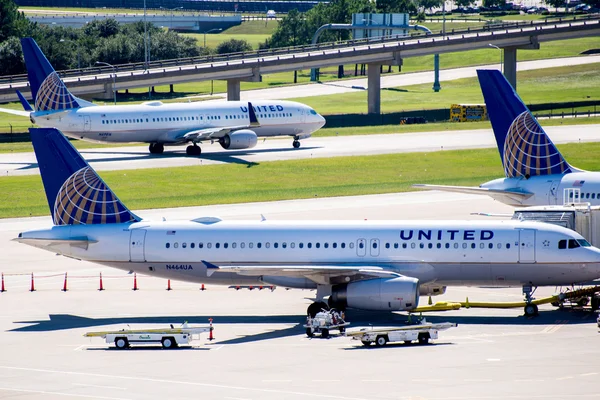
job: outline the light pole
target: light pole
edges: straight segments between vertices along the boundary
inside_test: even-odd
[[[206,34],[212,32],[218,32],[222,31],[222,28],[216,28],[204,32],[204,48],[206,48]]]
[[[113,93],[114,103],[116,106],[116,68],[111,64],[104,62],[96,61],[95,64],[98,65],[105,65],[111,67],[113,70]]]
[[[500,51],[500,68],[502,74],[503,72],[503,50],[499,47],[495,45],[491,44],[488,45],[491,47],[497,49]]]

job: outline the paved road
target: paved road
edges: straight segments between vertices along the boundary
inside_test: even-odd
[[[447,150],[496,147],[495,141],[491,130],[448,131],[399,134],[353,136],[313,138],[303,141],[301,149],[292,149],[291,140],[276,139],[260,142],[254,149],[235,151],[223,150],[219,144],[202,144],[203,152],[202,157],[186,157],[183,147],[170,148],[161,156],[150,155],[146,146],[94,149],[83,150],[82,154],[96,170],[113,170],[203,165],[227,163],[258,163],[267,161],[361,155],[370,155],[412,152],[425,152]],[[582,126],[548,127],[546,131],[555,143],[588,142],[600,141],[600,125],[580,125]],[[39,174],[34,153],[15,153],[13,154],[0,154],[0,173],[3,176]]]
[[[139,291],[132,291],[132,277],[126,273],[62,257],[9,240],[22,230],[46,226],[51,220],[44,218],[0,220],[0,271],[4,272],[8,291],[1,294],[0,329],[0,398],[39,399],[56,398],[120,400],[175,399],[285,399],[380,400],[384,399],[471,400],[587,399],[597,397],[600,360],[597,329],[592,313],[560,311],[548,305],[541,306],[539,318],[523,318],[521,309],[501,310],[464,309],[427,315],[428,320],[457,322],[459,327],[440,333],[440,338],[427,346],[401,344],[367,349],[344,337],[335,336],[330,339],[307,339],[303,331],[304,311],[315,292],[292,290],[237,291],[209,285],[204,293],[195,285],[172,281],[173,291],[166,291],[166,281],[138,275]],[[466,218],[471,211],[503,212],[511,209],[485,197],[434,192],[414,193],[175,209],[135,211],[143,216],[172,218],[217,215],[227,218],[258,218],[261,212],[269,219],[327,219]],[[172,351],[150,348],[127,351],[110,350],[101,339],[88,339],[81,336],[87,331],[166,327],[169,323],[205,325],[209,317],[214,318],[216,342],[208,342],[204,334],[192,349]],[[521,297],[519,289],[450,288],[439,300],[518,301]],[[352,331],[369,326],[399,326],[407,319],[403,314],[349,312],[347,316]],[[31,271],[36,275],[36,292],[28,292]],[[103,271],[105,291],[97,291],[99,273]],[[552,294],[554,288],[539,288],[536,297]],[[61,291],[65,271],[70,279],[67,293]]]
[[[249,90],[241,91],[241,100],[268,100],[298,98],[347,93],[366,90],[368,86],[366,78],[340,80],[329,83],[312,83],[294,86],[292,91],[289,87]],[[522,71],[556,67],[600,63],[600,55],[562,58],[528,61],[522,61],[517,64],[517,70]],[[427,72],[409,73],[381,76],[381,88],[388,88],[429,83],[433,84],[434,76],[432,70]],[[482,69],[499,68],[499,64],[440,70],[440,79],[443,88],[443,82],[458,79],[476,77],[476,69]],[[212,96],[191,96],[195,97],[211,97],[218,96],[226,99],[226,93],[219,93]],[[444,55],[440,55],[442,64]],[[221,99],[209,100],[216,101]]]

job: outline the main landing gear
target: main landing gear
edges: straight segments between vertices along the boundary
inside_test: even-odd
[[[191,145],[186,148],[186,154],[189,156],[199,156],[201,153],[201,148],[196,144],[192,144],[194,145]]]
[[[312,303],[307,309],[307,315],[308,315],[312,318],[314,318],[319,311],[320,313],[323,309],[325,310],[329,310],[329,306],[325,302],[321,301],[319,301]]]
[[[298,140],[294,140],[293,143],[293,147],[297,149],[298,148],[300,147],[300,141]]]
[[[161,143],[150,143],[149,148],[150,153],[153,154],[162,154],[164,151],[164,145]]]
[[[533,288],[531,285],[523,286],[523,293],[525,297],[526,304],[524,308],[524,312],[525,316],[530,317],[538,315],[538,306],[532,303],[533,297],[532,297],[537,287]]]

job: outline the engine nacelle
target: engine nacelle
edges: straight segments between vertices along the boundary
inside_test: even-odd
[[[391,311],[397,311],[412,310],[418,306],[419,296],[420,291],[418,279],[407,277],[396,277],[398,278],[375,279],[353,282],[347,284],[337,285],[332,288],[331,300],[334,306],[346,308],[347,307],[364,310],[369,310],[380,311],[384,310]]]
[[[432,296],[441,295],[445,293],[446,291],[446,286],[437,285],[433,284],[423,284],[425,285],[420,285],[420,295],[423,296]]]
[[[244,149],[252,148],[256,146],[257,142],[257,136],[255,132],[251,130],[239,130],[230,133],[226,135],[219,140],[220,145],[225,149],[229,150]]]

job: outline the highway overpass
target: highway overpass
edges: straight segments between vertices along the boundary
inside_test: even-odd
[[[401,65],[404,58],[488,48],[491,44],[504,50],[504,73],[512,85],[516,88],[516,55],[518,49],[538,49],[540,43],[544,42],[594,36],[600,36],[600,18],[587,18],[580,20],[559,21],[539,23],[529,23],[501,29],[453,32],[446,35],[429,35],[407,40],[402,39],[336,43],[226,55],[154,62],[146,70],[143,64],[120,65],[115,75],[110,68],[75,71],[68,71],[64,74],[66,85],[77,95],[102,94],[107,98],[112,98],[113,78],[117,90],[209,80],[227,80],[227,92],[229,101],[240,99],[240,81],[258,81],[263,74],[357,63],[368,64],[368,113],[380,113],[380,65]],[[0,101],[16,101],[15,88],[27,93],[27,82],[21,77],[0,78]]]

